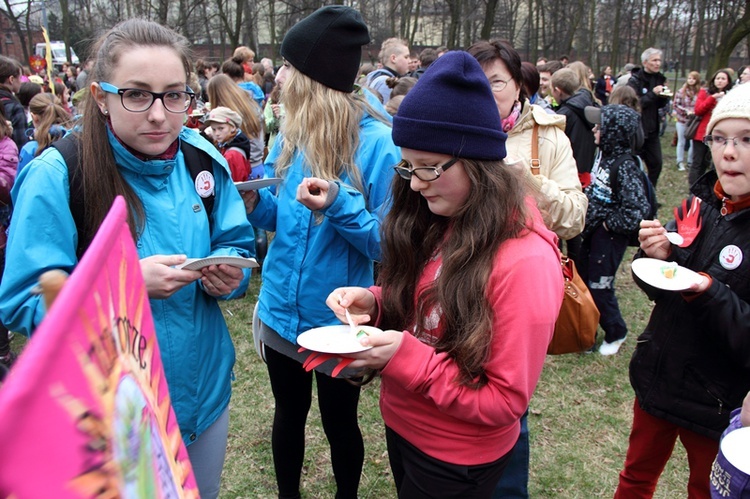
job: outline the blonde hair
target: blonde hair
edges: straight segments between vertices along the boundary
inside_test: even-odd
[[[233,59],[238,59],[238,62],[242,63],[253,60],[255,56],[255,54],[253,50],[245,46],[238,46],[235,50],[233,54]]]
[[[593,101],[597,103],[601,103],[594,93],[592,89],[592,85],[591,81],[589,77],[590,71],[589,67],[580,61],[574,61],[565,66],[565,67],[570,69],[574,71],[578,77],[580,85],[580,87],[586,89],[591,94]]]
[[[72,120],[70,113],[57,101],[56,97],[48,93],[41,93],[34,96],[29,103],[29,112],[39,117],[39,122],[36,127],[34,133],[34,138],[38,143],[38,147],[35,156],[41,154],[54,140],[50,133],[50,128],[55,124],[63,126],[67,128]]]
[[[687,79],[683,86],[684,89],[689,92],[691,96],[697,95],[701,88],[702,81],[701,74],[697,71],[691,71],[688,75]],[[687,81],[691,76],[696,82],[693,86],[689,85]]]
[[[379,54],[379,59],[381,63],[385,65],[389,60],[391,55],[396,54],[402,48],[406,48],[408,51],[408,45],[406,41],[398,38],[389,38],[382,42],[381,47]]]
[[[258,105],[245,90],[241,89],[228,75],[221,74],[213,77],[209,80],[207,91],[208,98],[212,109],[222,106],[230,109],[238,113],[242,117],[241,131],[249,138],[253,138],[260,137],[262,133],[262,126],[260,120],[260,109]]]
[[[360,93],[347,93],[334,90],[308,77],[291,66],[280,99],[284,105],[286,114],[282,129],[284,138],[282,151],[275,167],[277,175],[284,176],[291,165],[295,155],[299,151],[303,152],[312,176],[328,180],[340,180],[345,175],[349,178],[350,185],[363,193],[362,174],[356,162],[356,154],[359,145],[360,121],[365,112],[387,124],[387,119],[383,117],[368,104],[365,96]]]

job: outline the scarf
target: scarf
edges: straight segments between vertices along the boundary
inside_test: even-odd
[[[509,116],[501,120],[502,130],[507,133],[514,127],[520,116],[522,106],[520,102],[516,101],[512,110]]]

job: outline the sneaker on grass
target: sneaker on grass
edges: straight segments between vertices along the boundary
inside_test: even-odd
[[[616,354],[625,340],[625,338],[622,339],[611,342],[611,343],[604,341],[601,345],[599,349],[599,353],[604,356],[608,356]]]

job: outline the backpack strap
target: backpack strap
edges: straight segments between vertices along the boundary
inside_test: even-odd
[[[71,133],[49,145],[58,150],[67,166],[68,171],[69,193],[69,207],[76,227],[78,232],[78,244],[76,250],[77,257],[80,259],[93,238],[93,234],[88,234],[85,228],[85,205],[82,172],[80,161],[80,144],[77,135]]]
[[[51,146],[57,149],[63,158],[68,170],[70,199],[69,206],[78,234],[78,245],[75,251],[79,260],[90,244],[94,234],[86,230],[85,206],[79,138],[74,134],[70,133],[64,137],[52,143]],[[202,171],[207,171],[213,175],[213,162],[210,155],[181,139],[181,149],[185,157],[185,163],[193,180],[193,182]],[[212,214],[215,200],[215,192],[210,196],[202,200],[211,231],[213,228]]]
[[[535,121],[532,133],[531,146],[531,171],[532,175],[540,175],[540,170],[539,147],[538,143],[539,139],[539,125]]]
[[[388,71],[381,68],[376,70],[369,74],[367,78],[365,84],[370,87],[376,80],[382,77],[388,78],[395,76],[395,75]]]
[[[185,163],[194,182],[195,180],[202,171],[208,171],[213,177],[214,171],[212,159],[209,154],[188,143],[184,140],[180,140],[180,147],[185,158]],[[209,224],[211,232],[213,228],[213,223],[212,216],[215,199],[215,190],[211,195],[205,198],[201,197]]]

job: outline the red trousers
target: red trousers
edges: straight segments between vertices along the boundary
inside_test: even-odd
[[[689,466],[688,499],[710,499],[710,491],[709,478],[712,464],[719,450],[719,442],[648,414],[642,410],[636,400],[634,406],[634,415],[624,469],[620,474],[618,487],[615,493],[615,499],[631,499],[652,498],[659,478],[672,453],[678,436],[687,452]]]

